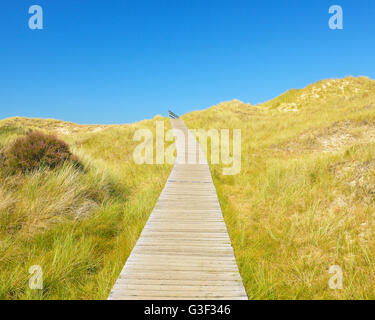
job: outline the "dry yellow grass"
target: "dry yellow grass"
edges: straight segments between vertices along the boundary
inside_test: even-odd
[[[137,239],[164,185],[171,168],[167,165],[144,166],[135,164],[132,157],[134,147],[138,142],[133,141],[134,132],[140,128],[148,128],[154,131],[155,122],[151,120],[129,125],[99,126],[82,126],[55,120],[12,118],[0,121],[0,149],[31,129],[54,133],[70,144],[73,152],[83,163],[85,167],[84,173],[67,164],[61,168],[53,170],[41,170],[30,174],[10,176],[1,171],[0,176],[0,299],[106,299]],[[30,276],[28,270],[31,265],[41,265],[43,272],[43,290],[30,290],[28,284]],[[166,129],[170,125],[168,119],[165,123]],[[158,120],[167,120],[159,117]]]
[[[321,81],[301,90],[292,90],[277,98],[258,106],[251,106],[238,101],[223,103],[203,111],[186,114],[183,119],[189,128],[229,128],[242,130],[242,169],[240,174],[235,176],[223,176],[221,165],[212,165],[211,169],[249,299],[375,299],[375,228],[374,224],[375,166],[375,82],[367,78],[349,78]],[[333,290],[329,288],[329,270],[332,265],[339,265],[343,271],[343,290]]]
[[[375,83],[368,78],[349,78],[321,81],[302,90],[292,90],[277,98],[258,106],[251,106],[238,101],[227,102],[203,111],[187,114],[182,118],[190,128],[233,128],[242,130],[242,169],[240,175],[224,177],[221,165],[212,165],[211,169],[249,299],[375,299],[374,239],[375,149]],[[136,128],[154,128],[154,120],[128,125],[98,126],[82,126],[55,120],[14,118],[0,121],[0,149],[31,128],[54,133],[70,144],[73,151],[85,165],[86,171],[80,172],[68,165],[52,171],[44,170],[25,176],[0,176],[0,299],[105,299],[132,249],[161,191],[171,168],[167,165],[137,166],[131,157],[137,143],[132,140]],[[44,272],[44,290],[34,291],[28,289],[28,268],[32,265],[41,265]],[[327,284],[330,278],[329,267],[338,264],[343,270],[344,286],[343,290],[331,290]]]

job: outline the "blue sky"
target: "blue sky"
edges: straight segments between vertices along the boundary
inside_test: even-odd
[[[371,0],[277,0],[273,1],[205,0],[31,0],[2,0],[1,4],[0,35],[0,119],[13,116],[53,118],[81,123],[127,123],[152,117],[157,114],[166,115],[169,108],[180,114],[200,109],[235,98],[254,104],[268,100],[291,88],[300,88],[323,78],[365,75],[375,79],[375,1]],[[28,8],[35,4],[42,6],[44,13],[44,30],[33,30],[28,29]],[[344,30],[330,30],[328,26],[329,15],[328,8],[334,4],[342,5],[344,12]]]

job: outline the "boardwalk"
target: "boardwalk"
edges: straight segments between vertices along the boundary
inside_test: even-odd
[[[183,139],[177,139],[176,147],[178,156],[174,167],[162,193],[137,243],[125,265],[108,299],[135,300],[167,300],[176,299],[180,300],[239,299],[248,299],[240,276],[215,189],[207,162],[203,156],[198,144],[193,136],[187,134],[188,130],[182,121],[178,119],[171,119],[172,127],[183,132],[186,138],[184,143]],[[188,159],[196,158],[198,153],[201,158],[200,164],[186,164]]]

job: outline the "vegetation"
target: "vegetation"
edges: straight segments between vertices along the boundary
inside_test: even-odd
[[[375,275],[375,202],[375,82],[365,78],[349,78],[321,81],[301,90],[293,90],[275,99],[258,106],[251,106],[238,101],[223,103],[209,109],[184,115],[183,119],[189,128],[229,128],[242,130],[242,169],[240,174],[235,176],[223,176],[221,165],[212,165],[211,169],[242,277],[250,299],[375,299]],[[343,290],[331,290],[328,285],[330,277],[329,270],[332,265],[339,265],[343,271]]]
[[[67,162],[74,163],[78,165],[79,163],[78,159],[72,155],[67,144],[53,135],[48,135],[38,131],[34,132],[30,131],[26,136],[20,137],[14,141],[2,156],[4,168],[13,173],[18,172],[30,172],[40,168],[48,168],[52,169]]]
[[[250,299],[375,299],[375,223],[374,219],[375,169],[375,82],[365,78],[350,78],[320,81],[301,90],[292,90],[262,105],[253,106],[237,101],[223,103],[209,109],[184,115],[183,119],[190,128],[230,128],[242,130],[242,171],[237,176],[223,176],[222,165],[211,165],[211,169],[242,277]],[[5,154],[19,137],[24,137],[31,129],[54,135],[69,145],[70,151],[82,164],[85,170],[81,170],[68,161],[54,168],[43,166],[33,170],[19,171],[12,174],[0,167],[0,299],[106,299],[153,208],[171,169],[168,165],[137,166],[131,157],[137,142],[133,141],[134,132],[139,128],[154,128],[154,120],[128,125],[98,126],[85,126],[54,120],[11,118],[0,122],[0,148]],[[29,290],[29,267],[40,264],[44,273],[44,290]],[[327,284],[331,276],[329,269],[334,264],[343,269],[344,281],[342,290],[331,290]],[[169,121],[164,122],[168,130]]]
[[[81,126],[54,120],[14,118],[0,121],[0,150],[16,150],[17,141],[28,141],[30,136],[25,136],[30,129],[56,135],[68,144],[73,154],[85,166],[83,171],[69,161],[53,168],[42,166],[31,171],[9,173],[0,167],[0,299],[106,299],[154,206],[170,171],[171,167],[167,165],[139,166],[132,161],[132,153],[137,142],[133,141],[134,132],[139,128],[149,128],[154,130],[154,121],[145,121],[131,125],[105,126]],[[30,277],[29,268],[34,265],[42,266],[43,273],[43,290],[30,290],[28,283]],[[169,127],[169,120],[164,124]]]

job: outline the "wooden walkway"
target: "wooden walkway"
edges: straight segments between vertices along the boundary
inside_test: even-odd
[[[176,146],[178,155],[175,165],[158,201],[136,245],[128,259],[109,297],[112,300],[169,300],[173,299],[184,300],[220,300],[248,299],[240,276],[216,192],[209,169],[206,158],[203,154],[195,138],[180,119],[171,119],[173,129],[184,133],[185,139],[177,139]],[[187,164],[189,159],[197,158],[199,153],[201,160],[198,164]]]

